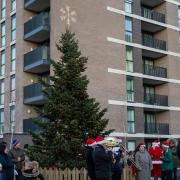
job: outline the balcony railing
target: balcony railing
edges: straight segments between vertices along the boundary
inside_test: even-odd
[[[25,133],[29,133],[30,131],[34,132],[38,133],[36,132],[41,132],[42,131],[40,127],[36,124],[35,124],[34,120],[35,122],[36,118],[31,118],[27,119],[24,119],[23,122],[23,132]]]
[[[50,57],[50,51],[49,47],[47,47],[43,46],[43,47],[36,48],[36,49],[32,51],[25,54],[24,57],[24,71],[34,73],[40,73],[38,74],[43,73],[49,71],[50,66],[48,61]]]
[[[168,106],[168,96],[162,95],[153,94],[149,93],[144,93],[144,103],[147,104],[151,105],[164,106]]]
[[[166,52],[166,42],[165,41],[153,38],[151,35],[146,34],[142,34],[142,44],[145,46],[151,47],[156,49],[165,50]]]
[[[161,123],[145,123],[145,133],[148,134],[162,134],[169,135],[169,124]]]
[[[24,87],[24,104],[35,105],[42,105],[47,101],[47,97],[45,96],[43,92],[43,88],[42,84],[38,83],[35,83]]]
[[[43,12],[41,13],[25,23],[24,26],[24,39],[27,40],[34,42],[42,42],[48,39],[49,39],[50,33],[50,28],[49,17],[49,13],[45,12]]]
[[[144,73],[144,74],[152,76],[160,77],[165,78],[167,78],[167,69],[165,68],[160,67],[156,66],[153,66],[144,64],[144,69],[143,67]]]
[[[141,15],[145,18],[151,19],[162,23],[165,23],[165,15],[161,13],[159,13],[153,10],[146,8],[142,7],[141,10]]]

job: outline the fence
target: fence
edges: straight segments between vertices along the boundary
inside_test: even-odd
[[[72,170],[68,169],[62,170],[60,169],[50,168],[48,169],[41,169],[40,171],[43,175],[45,179],[46,180],[90,180],[90,178],[88,177],[86,169],[83,168],[79,170],[80,169],[76,169],[76,168]],[[122,178],[122,180],[134,180],[136,179],[132,176],[131,171],[128,167],[126,168],[124,168]]]

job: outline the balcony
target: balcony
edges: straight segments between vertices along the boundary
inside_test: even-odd
[[[30,118],[28,119],[24,119],[23,122],[23,132],[25,133],[29,133],[30,131],[38,133],[41,132],[41,128],[36,124],[35,123],[34,121],[38,119],[36,118]]]
[[[169,135],[169,124],[161,123],[145,123],[145,134],[156,134]]]
[[[43,11],[49,8],[50,6],[50,0],[24,0],[24,9],[31,11],[38,12],[39,12]]]
[[[153,94],[149,93],[144,93],[144,103],[146,104],[160,106],[168,106],[168,96],[162,95]]]
[[[156,49],[165,51],[167,50],[166,45],[166,41],[161,40],[153,38],[151,35],[147,34],[144,34],[143,32],[142,37],[142,44],[145,46]],[[166,55],[167,54],[165,54],[162,52],[156,52],[152,50],[148,50],[142,49],[142,56],[147,57],[154,59],[157,59],[162,57]]]
[[[167,78],[167,69],[165,68],[160,67],[156,66],[153,66],[144,64],[143,69],[143,73],[146,75],[153,76],[161,78]],[[165,81],[162,81],[154,79],[144,78],[143,80],[144,84],[152,85],[157,86],[155,85],[160,85],[165,83]]]
[[[147,8],[141,7],[141,15],[142,17],[156,21],[160,23],[165,23],[165,15],[157,12],[153,10]],[[145,31],[149,32],[154,33],[158,32],[166,28],[167,27],[165,27],[161,25],[149,22],[145,21],[147,20],[142,20],[141,25],[143,31]]]
[[[43,90],[43,86],[39,83],[35,83],[24,87],[24,104],[29,105],[42,105],[46,103],[47,101],[47,97],[44,95]]]
[[[141,0],[141,4],[149,7],[153,8],[160,5],[161,4],[165,2],[165,0]]]
[[[25,54],[24,57],[24,71],[27,72],[33,73],[40,74],[47,72],[50,70],[50,65],[48,61],[50,57],[50,51],[49,47],[47,47],[43,46],[43,47],[36,48],[36,49],[32,51]]]
[[[25,40],[38,43],[43,42],[49,39],[50,35],[50,27],[49,18],[49,14],[50,13],[44,12],[34,17],[30,20],[25,23],[24,26],[24,40]]]

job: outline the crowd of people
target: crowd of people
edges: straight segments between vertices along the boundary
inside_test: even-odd
[[[128,167],[131,169],[132,173],[136,180],[180,180],[180,178],[177,174],[178,167],[180,167],[180,140],[177,144],[175,140],[171,139],[166,140],[161,143],[156,140],[153,142],[151,147],[147,148],[144,143],[140,143],[134,151],[127,151],[125,147],[122,144],[122,140],[118,137],[113,137],[114,139],[112,140],[113,144],[107,144],[111,142],[107,138],[102,136],[98,136],[95,140],[91,138],[87,139],[86,144],[86,159],[88,174],[91,180],[121,180],[122,171],[125,163],[127,163]]]
[[[12,143],[12,148],[9,150],[8,150],[6,142],[0,142],[0,180],[15,180],[13,179],[20,180],[33,180],[37,178],[35,177],[39,177],[40,180],[42,180],[44,179],[42,175],[40,174],[38,170],[38,166],[32,166],[32,164],[37,164],[36,161],[30,161],[26,154],[24,149],[21,148],[21,145],[20,140],[16,139],[14,139]]]

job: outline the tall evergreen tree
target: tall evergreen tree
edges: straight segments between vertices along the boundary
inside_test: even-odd
[[[56,48],[60,51],[61,56],[58,61],[51,60],[50,62],[53,68],[54,73],[50,78],[50,83],[45,82],[41,82],[44,86],[44,92],[49,100],[42,109],[38,108],[38,113],[41,117],[45,117],[47,120],[43,121],[39,120],[36,122],[43,131],[39,134],[32,133],[33,141],[34,145],[29,150],[30,156],[39,161],[41,166],[45,166],[47,167],[54,166],[63,168],[67,167],[71,168],[84,166],[84,143],[87,137],[95,137],[100,134],[105,133],[107,134],[111,131],[104,131],[109,120],[104,117],[106,109],[101,109],[100,105],[94,98],[90,98],[87,92],[87,87],[89,82],[85,73],[88,58],[82,56],[78,46],[78,42],[75,38],[75,34],[70,32],[71,31],[67,30],[62,36]]]

